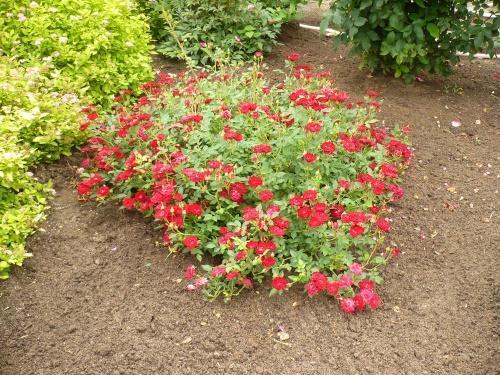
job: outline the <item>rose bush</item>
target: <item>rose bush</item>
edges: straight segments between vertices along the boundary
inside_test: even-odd
[[[300,56],[294,53],[288,57],[289,73],[276,85],[265,80],[261,54],[257,54],[254,67],[246,71],[192,72],[177,75],[161,74],[158,81],[143,85],[144,94],[133,105],[119,105],[112,116],[98,117],[93,108],[85,108],[89,120],[81,126],[92,129],[94,135],[83,150],[89,154],[83,161],[78,192],[84,198],[94,198],[98,201],[116,201],[126,210],[136,210],[154,218],[163,229],[163,242],[171,252],[181,251],[191,254],[201,261],[204,256],[214,257],[215,265],[191,266],[184,273],[190,290],[201,289],[210,300],[222,294],[227,299],[256,284],[270,282],[272,293],[280,293],[295,284],[304,284],[308,295],[325,293],[340,301],[341,310],[349,313],[379,306],[380,300],[374,285],[381,282],[380,267],[399,251],[381,246],[391,224],[387,203],[402,198],[401,175],[413,156],[402,129],[385,129],[374,117],[380,106],[377,92],[369,91],[364,101],[352,102],[348,93],[337,89],[329,71],[314,71],[309,65],[297,65]]]

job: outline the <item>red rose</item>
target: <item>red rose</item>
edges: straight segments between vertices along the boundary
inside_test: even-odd
[[[287,280],[283,277],[279,276],[272,279],[272,287],[277,290],[279,291],[284,290],[287,286]]]
[[[322,143],[321,146],[322,151],[326,154],[332,154],[336,149],[336,148],[335,144],[331,141],[326,141]]]
[[[362,212],[351,212],[347,213],[342,214],[342,221],[345,223],[350,223],[357,224],[364,223],[367,221],[368,217],[366,213]]]
[[[252,149],[254,153],[261,153],[266,154],[272,152],[272,147],[266,144],[261,144],[254,146],[253,149]]]
[[[247,287],[250,288],[254,287],[253,286],[253,283],[251,279],[247,278],[245,278],[242,280],[242,284]]]
[[[247,189],[246,185],[240,182],[239,182],[231,184],[229,190],[229,196],[231,200],[238,203],[242,203],[244,195],[247,191]]]
[[[92,121],[96,120],[99,116],[97,112],[92,112],[87,115],[87,119],[90,121]]]
[[[287,229],[289,227],[290,223],[289,221],[283,218],[277,217],[273,219],[274,224],[283,229]]]
[[[303,198],[299,196],[295,196],[291,198],[290,197],[289,204],[291,206],[295,206],[299,207],[302,206],[303,202]]]
[[[318,290],[318,291],[325,290],[327,287],[328,281],[326,277],[323,273],[319,272],[313,272],[310,280],[315,286]]]
[[[335,281],[327,283],[326,289],[328,294],[332,295],[336,295],[337,294],[340,287],[340,285],[338,281]]]
[[[314,228],[318,227],[322,225],[328,221],[328,215],[323,212],[314,212],[308,224],[309,227]]]
[[[351,277],[349,275],[345,274],[340,278],[339,283],[339,288],[348,288],[353,285],[353,281]]]
[[[316,122],[309,122],[304,128],[306,132],[315,133],[317,133],[321,131],[322,127],[320,123]]]
[[[195,216],[201,216],[203,212],[203,209],[201,205],[197,203],[192,203],[190,204],[186,204],[185,207],[186,214],[187,214]]]
[[[190,250],[192,250],[198,247],[200,243],[198,238],[195,236],[187,236],[184,240],[183,242],[184,246]]]
[[[349,229],[350,236],[354,238],[358,237],[364,233],[364,227],[356,224],[356,225],[351,226],[350,231]]]
[[[135,200],[133,198],[127,197],[128,198],[124,198],[122,202],[123,206],[127,209],[132,209],[135,205]]]
[[[95,185],[101,183],[103,181],[103,177],[99,174],[94,174],[89,180],[89,182],[93,185]]]
[[[196,267],[193,265],[191,265],[187,267],[185,271],[184,276],[186,280],[191,280],[196,274]]]
[[[210,274],[211,277],[217,277],[225,274],[226,272],[226,270],[224,266],[217,266],[213,268]]]
[[[310,189],[312,190],[307,190],[303,193],[302,198],[306,200],[312,201],[316,199],[318,194],[316,190],[314,190]]]
[[[298,217],[302,219],[303,220],[307,219],[310,215],[312,211],[310,207],[304,206],[302,207],[300,207],[297,212]]]
[[[365,280],[360,281],[358,285],[360,289],[368,289],[373,290],[375,287],[375,283],[371,280],[367,279],[363,279]]]
[[[369,183],[373,180],[373,176],[369,175],[371,174],[360,173],[357,177],[357,181],[364,185],[367,183]]]
[[[335,91],[329,95],[329,100],[336,102],[343,102],[348,100],[349,99],[349,95],[347,92],[343,91]]]
[[[317,159],[317,158],[313,153],[307,152],[306,152],[303,157],[304,161],[308,163],[312,163],[316,161]]]
[[[89,193],[92,187],[92,185],[89,180],[85,180],[81,182],[80,182],[77,188],[78,194],[81,195],[85,195]]]
[[[349,267],[350,271],[354,273],[354,274],[359,276],[360,275],[363,273],[363,269],[361,265],[359,263],[355,262],[356,263],[352,263]]]
[[[267,215],[272,216],[280,212],[280,207],[278,205],[274,204],[270,204],[266,211]]]
[[[298,61],[296,60],[300,59],[301,55],[297,53],[292,53],[288,55],[287,58],[290,61]]]
[[[270,256],[272,257],[267,257],[261,258],[261,262],[264,267],[269,268],[275,265],[276,261],[274,257]]]
[[[392,178],[397,178],[398,176],[398,171],[396,166],[392,164],[387,164],[385,163],[381,165],[381,169],[380,170],[381,174],[385,177]]]
[[[253,188],[255,189],[256,188],[259,186],[263,185],[263,179],[257,176],[251,176],[248,180],[248,184]]]
[[[256,110],[258,105],[252,102],[243,102],[239,104],[239,106],[240,112],[244,113],[248,113]]]
[[[102,185],[97,191],[97,195],[99,195],[101,197],[105,197],[109,195],[110,189],[108,186],[104,185]]]
[[[358,311],[363,311],[365,308],[365,302],[362,296],[358,294],[354,298],[353,296],[353,300],[355,305],[355,311],[360,312]]]
[[[341,301],[340,305],[341,309],[344,313],[351,314],[355,311],[355,303],[353,299],[351,298],[343,298]]]
[[[328,207],[326,203],[318,202],[314,204],[313,209],[315,212],[320,213],[318,212],[324,213],[327,209]]]
[[[339,186],[345,189],[348,189],[351,185],[351,183],[349,181],[345,180],[339,180],[338,183]]]
[[[279,227],[279,226],[276,225],[270,228],[270,232],[274,235],[278,237],[280,237],[284,236],[286,232],[285,229]]]
[[[246,222],[251,221],[257,219],[259,216],[258,210],[256,208],[250,207],[245,207],[243,210],[243,217]]]
[[[392,200],[395,201],[399,200],[403,197],[404,193],[404,190],[400,186],[393,184],[387,186],[387,189],[393,193],[392,196]]]
[[[385,188],[385,186],[384,182],[376,179],[372,179],[370,183],[373,191],[375,195],[380,195],[384,192]]]
[[[312,282],[308,282],[310,283],[305,284],[305,289],[308,295],[308,296],[312,296],[318,293],[319,291],[315,284]]]
[[[368,303],[372,298],[374,294],[374,292],[372,289],[368,289],[364,288],[366,289],[361,289],[359,294],[363,299],[365,303]]]
[[[389,220],[385,218],[379,218],[376,223],[379,229],[384,232],[389,232],[391,227],[390,224]]]
[[[380,306],[381,302],[380,296],[379,295],[375,293],[371,299],[370,298],[369,305],[371,309],[376,309]]]
[[[339,205],[333,205],[331,208],[330,213],[333,219],[336,220],[340,219],[342,216],[342,214],[344,211],[345,210],[343,206]]]
[[[235,271],[232,271],[226,274],[226,279],[229,280],[229,281],[234,279],[240,276],[239,272]]]
[[[247,255],[245,251],[239,251],[235,256],[235,260],[238,261],[239,261],[243,260],[246,256]]]
[[[227,164],[222,166],[222,171],[225,173],[232,173],[234,170],[234,166]]]
[[[273,193],[269,190],[264,190],[259,193],[259,195],[260,199],[264,202],[266,202],[272,199],[273,197]]]
[[[212,169],[216,169],[221,167],[221,162],[216,160],[212,160],[208,162],[208,167]]]

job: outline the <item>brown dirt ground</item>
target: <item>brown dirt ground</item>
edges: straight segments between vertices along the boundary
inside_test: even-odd
[[[327,41],[319,41],[316,34],[291,26],[286,29],[280,46],[267,59],[272,66],[280,66],[283,55],[293,50],[303,54],[305,62],[323,65],[333,71],[340,87],[360,98],[368,87],[381,91],[386,102],[380,118],[389,123],[411,124],[416,157],[405,178],[406,198],[394,207],[394,229],[390,241],[404,249],[403,255],[385,270],[386,283],[380,288],[384,303],[378,311],[352,316],[343,315],[329,298],[306,298],[300,289],[279,297],[268,298],[264,290],[245,293],[228,304],[219,301],[208,303],[186,291],[183,284],[176,281],[191,260],[183,255],[167,258],[164,251],[154,245],[159,236],[141,216],[120,211],[113,207],[78,203],[72,183],[77,159],[71,158],[43,169],[40,176],[53,178],[57,194],[43,231],[29,239],[29,249],[35,254],[23,268],[15,269],[10,280],[0,284],[0,373],[4,375],[62,374],[493,374],[498,372],[499,233],[498,197],[500,165],[499,120],[499,81],[492,78],[500,66],[496,61],[465,62],[456,68],[454,77],[446,79],[427,77],[424,82],[407,86],[391,78],[370,76],[356,68],[357,61],[345,58],[345,50],[333,51]],[[276,342],[277,323],[282,323],[291,337],[284,343]],[[450,122],[457,117],[462,121],[462,127],[452,129]],[[460,87],[464,94],[453,93]]]

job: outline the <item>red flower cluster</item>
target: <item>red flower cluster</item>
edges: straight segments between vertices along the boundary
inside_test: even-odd
[[[339,301],[341,310],[347,313],[377,308],[380,303],[373,280],[379,282],[378,265],[400,254],[399,249],[390,249],[381,254],[371,252],[391,229],[391,220],[386,217],[388,202],[403,198],[400,178],[412,156],[402,131],[379,127],[374,119],[379,103],[373,100],[351,104],[349,94],[337,88],[329,72],[316,72],[308,65],[294,65],[301,55],[291,53],[288,58],[292,76],[274,85],[264,80],[258,57],[253,71],[246,73],[182,73],[177,76],[161,74],[158,81],[142,85],[143,93],[132,106],[126,106],[122,97],[115,100],[115,113],[109,116],[99,115],[92,106],[84,110],[84,128],[95,133],[82,152],[89,154],[82,163],[83,172],[77,190],[82,197],[93,197],[100,200],[117,200],[126,210],[137,210],[155,219],[163,229],[163,243],[172,251],[185,251],[201,259],[209,254],[220,261],[217,266],[189,267],[184,271],[188,290],[202,290],[209,300],[223,294],[226,299],[255,284],[270,281],[274,293],[281,293],[294,283],[303,283],[309,297],[323,293]],[[371,99],[380,95],[373,90],[366,93]]]

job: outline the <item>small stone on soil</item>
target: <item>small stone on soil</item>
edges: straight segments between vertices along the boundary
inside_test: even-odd
[[[184,339],[181,343],[182,344],[187,344],[191,342],[192,340],[192,338],[190,337],[188,337]]]

